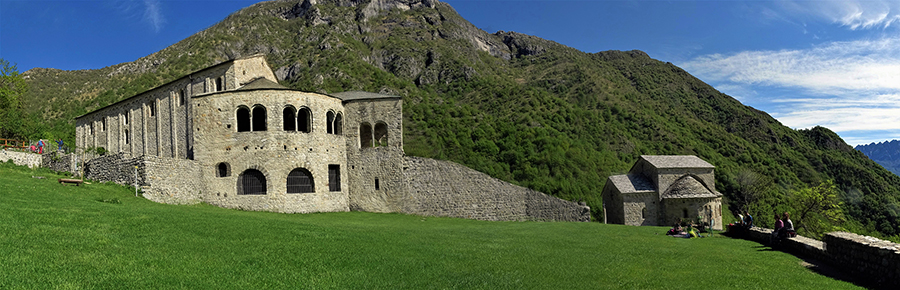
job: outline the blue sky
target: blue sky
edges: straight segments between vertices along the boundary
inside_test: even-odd
[[[587,52],[640,49],[656,59],[673,63],[745,104],[767,112],[790,128],[807,128],[818,125],[830,128],[852,145],[900,138],[900,1],[687,1],[527,1],[446,1],[465,18],[486,31],[514,31],[538,36]],[[0,0],[0,57],[17,64],[21,72],[37,66],[69,70],[98,68],[134,60],[160,50],[212,25],[231,13],[259,1],[72,0],[68,1],[18,0]]]

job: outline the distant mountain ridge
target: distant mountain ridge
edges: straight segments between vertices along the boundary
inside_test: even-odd
[[[862,145],[857,145],[855,149],[860,151],[877,163],[893,173],[900,176],[900,140],[890,140],[892,141],[887,141]]]
[[[733,201],[738,199],[738,175],[749,170],[767,177],[777,184],[772,207],[755,209],[763,213],[779,210],[786,192],[831,178],[847,193],[845,204],[852,221],[842,226],[860,233],[891,237],[900,234],[900,179],[845,143],[836,133],[821,127],[804,130],[791,130],[764,112],[745,106],[672,64],[655,60],[642,51],[611,51],[587,53],[538,37],[512,32],[485,33],[458,15],[449,5],[436,1],[398,0],[265,1],[237,11],[220,22],[169,47],[135,61],[95,70],[67,71],[36,68],[24,73],[30,87],[26,109],[51,121],[54,129],[74,139],[73,117],[99,108],[218,62],[263,52],[282,85],[295,89],[325,93],[358,90],[403,96],[404,103],[404,150],[410,155],[455,161],[495,177],[570,200],[586,200],[595,218],[602,218],[600,194],[608,176],[626,172],[640,155],[696,155],[716,166],[716,188]]]

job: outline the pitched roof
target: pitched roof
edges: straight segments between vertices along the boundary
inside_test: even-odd
[[[627,175],[617,175],[609,177],[609,181],[622,193],[648,193],[657,192],[652,182],[641,175],[635,174],[629,174]]]
[[[398,99],[402,97],[397,96],[375,93],[359,91],[349,91],[347,92],[342,92],[330,94],[331,96],[336,97],[344,101],[360,100],[367,99]]]
[[[259,78],[255,79],[243,86],[236,90],[244,90],[267,89],[289,89],[285,87],[264,77]]]
[[[713,168],[716,167],[696,156],[690,155],[642,155],[641,158],[649,162],[653,166],[657,168]]]
[[[693,176],[685,175],[672,184],[662,195],[662,198],[713,198],[722,196],[722,194],[716,191],[711,190]]]

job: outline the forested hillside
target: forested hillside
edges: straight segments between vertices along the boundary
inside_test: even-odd
[[[727,195],[734,209],[748,207],[764,221],[774,210],[791,211],[791,192],[834,179],[849,221],[829,224],[862,233],[888,237],[900,234],[900,178],[885,170],[842,141],[833,131],[819,127],[806,130],[790,130],[765,113],[741,104],[670,63],[659,62],[641,51],[586,53],[549,41],[513,32],[485,33],[460,17],[448,4],[428,0],[336,1],[281,1],[260,3],[237,12],[217,24],[163,50],[130,63],[119,64],[97,70],[73,71],[34,69],[24,73],[29,87],[26,110],[50,120],[53,125],[42,133],[74,141],[74,117],[175,79],[182,75],[234,57],[263,53],[283,85],[296,89],[326,93],[359,90],[399,95],[404,98],[404,136],[406,154],[456,161],[496,177],[570,200],[584,200],[591,206],[595,217],[602,217],[600,193],[608,175],[625,173],[641,154],[694,154],[716,165],[717,189]]]

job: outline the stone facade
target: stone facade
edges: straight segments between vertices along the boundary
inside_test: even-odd
[[[695,156],[642,156],[627,174],[610,176],[602,192],[605,218],[604,222],[639,226],[646,225],[652,226],[671,225],[685,218],[699,222],[711,222],[714,229],[721,230],[721,194],[715,191],[714,166]]]
[[[189,203],[204,202],[227,208],[295,213],[359,210],[375,212],[395,212],[492,220],[590,220],[587,206],[563,200],[497,180],[457,164],[404,156],[402,133],[402,101],[401,97],[363,92],[346,92],[329,95],[292,90],[279,85],[262,55],[233,60],[205,69],[77,118],[76,123],[77,154],[85,163],[85,178],[133,185],[137,169],[137,182],[147,199],[167,203]],[[101,147],[111,152],[104,156],[93,156],[90,149]]]

